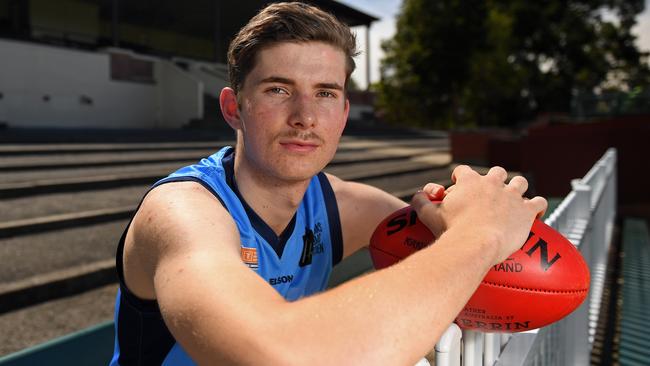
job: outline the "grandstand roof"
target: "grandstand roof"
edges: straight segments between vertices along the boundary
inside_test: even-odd
[[[110,46],[132,49],[136,52],[166,56],[179,56],[225,62],[225,52],[230,41],[242,26],[264,6],[277,0],[241,0],[233,1],[211,0],[149,0],[135,1],[113,0],[62,0],[55,6],[45,0],[30,4],[18,2],[13,12],[0,12],[0,37],[20,39],[66,46],[92,49]],[[368,26],[378,18],[333,0],[302,0],[328,11],[350,26]]]
[[[214,33],[215,15],[220,14],[217,20],[221,25],[223,34],[233,34],[238,30],[260,9],[270,2],[278,2],[280,1],[254,0],[222,1],[214,0],[196,0],[189,2],[174,0],[161,0],[157,1],[120,1],[118,6],[121,20],[152,25],[176,28],[194,35],[204,35]],[[369,25],[378,18],[333,0],[312,0],[306,1],[332,13],[350,26]],[[110,11],[113,0],[88,0],[101,2],[102,8]],[[107,19],[111,14],[106,14]]]

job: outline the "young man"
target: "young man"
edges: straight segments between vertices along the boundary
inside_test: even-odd
[[[231,87],[223,89],[220,100],[224,117],[237,132],[236,149],[226,148],[190,167],[183,168],[156,184],[148,194],[121,239],[116,260],[121,283],[116,306],[116,344],[112,365],[192,365],[412,365],[427,353],[463,306],[491,266],[503,260],[523,244],[535,216],[546,209],[544,198],[522,199],[528,183],[520,176],[505,184],[506,171],[493,167],[485,177],[462,165],[453,171],[453,191],[431,183],[411,200],[421,219],[438,237],[436,243],[393,266],[353,280],[323,293],[332,266],[368,243],[371,233],[384,217],[407,204],[375,188],[319,173],[334,156],[349,110],[344,88],[354,67],[355,41],[349,30],[330,15],[303,3],[272,4],[251,20],[233,40],[229,52]],[[431,196],[445,199],[438,207],[428,201]]]

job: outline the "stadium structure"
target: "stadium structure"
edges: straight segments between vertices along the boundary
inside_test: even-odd
[[[114,245],[141,196],[151,184],[181,163],[194,162],[213,150],[218,142],[139,143],[92,144],[86,130],[144,131],[148,140],[154,129],[178,134],[180,128],[215,126],[220,119],[218,92],[228,84],[226,53],[228,42],[246,21],[269,1],[171,0],[0,0],[0,158],[0,212],[0,244],[9,276],[12,262],[36,257],[35,264],[0,285],[0,314],[19,321],[32,318],[46,302],[82,296],[99,297],[101,286],[115,284]],[[647,114],[591,123],[546,123],[530,127],[523,136],[465,134],[428,131],[417,136],[366,136],[342,139],[341,154],[332,165],[332,172],[347,180],[371,183],[407,201],[425,182],[447,179],[454,164],[502,165],[510,171],[525,172],[540,194],[553,198],[545,220],[578,247],[590,266],[592,282],[589,297],[573,315],[546,328],[513,335],[460,330],[452,324],[432,351],[417,365],[428,365],[428,359],[438,366],[519,365],[650,365],[650,337],[647,329],[650,274],[649,196],[644,179],[639,179],[640,158],[649,154]],[[103,365],[112,355],[114,324],[110,321],[1,357],[0,366],[70,364],[70,354],[76,358],[74,364]],[[13,130],[82,131],[84,144],[4,144]],[[365,28],[366,45],[375,17],[333,0],[311,0],[351,26]],[[372,269],[366,253],[358,253],[336,268],[330,284],[334,286]],[[351,110],[351,120],[365,114],[372,98],[366,93]],[[2,340],[6,343],[24,332],[20,323]],[[38,332],[42,332],[47,321],[38,320]],[[31,311],[29,316],[12,316],[21,311]],[[17,248],[14,258],[6,248]],[[362,57],[369,63],[368,49]],[[68,259],[75,268],[65,268]]]
[[[228,84],[226,53],[229,42],[241,26],[269,1],[247,0],[236,1],[194,0],[189,2],[174,0],[151,1],[89,0],[0,0],[0,126],[7,128],[138,128],[142,129],[204,126],[220,119],[218,97],[221,89]],[[367,40],[370,26],[377,18],[336,1],[317,0],[312,3],[332,13],[352,27],[364,26]],[[370,52],[364,51],[367,64]],[[353,108],[352,118],[360,112]]]

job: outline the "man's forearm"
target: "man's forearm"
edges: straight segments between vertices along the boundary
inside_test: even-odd
[[[306,357],[295,363],[354,364],[394,365],[412,364],[433,348],[434,344],[465,304],[489,269],[494,254],[489,240],[462,230],[450,230],[438,239],[434,245],[411,256],[395,266],[358,278],[322,294],[287,304],[287,311],[282,312],[287,339],[283,339],[292,351],[295,358]],[[310,359],[316,355],[323,358],[319,360]]]

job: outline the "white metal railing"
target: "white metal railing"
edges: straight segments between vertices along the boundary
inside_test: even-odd
[[[465,366],[492,365],[538,366],[547,365],[589,365],[591,351],[600,310],[600,304],[607,262],[607,255],[612,235],[616,213],[617,192],[616,165],[617,154],[615,149],[610,148],[582,179],[576,179],[571,182],[572,190],[549,216],[545,223],[558,230],[580,250],[590,269],[591,275],[591,285],[587,300],[571,314],[562,320],[546,327],[527,332],[512,334],[484,333],[473,331],[462,331],[453,323],[440,339],[435,348],[435,356],[436,366],[450,366],[461,365]]]

